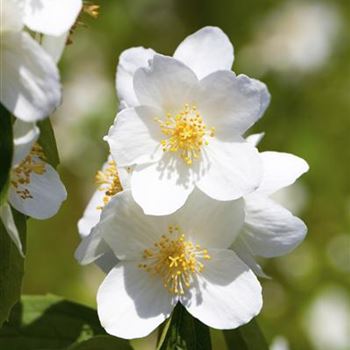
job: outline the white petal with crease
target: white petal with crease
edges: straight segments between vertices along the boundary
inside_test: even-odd
[[[82,0],[24,0],[25,6],[24,23],[33,31],[45,34],[58,36],[69,30],[75,22],[82,7]]]
[[[286,254],[295,248],[306,237],[307,229],[302,220],[292,215],[289,211],[273,201],[263,196],[257,194],[253,194],[245,198],[246,206],[246,217],[243,229],[242,239],[246,242],[253,254],[266,257],[273,257]]]
[[[181,300],[188,312],[210,327],[218,329],[233,329],[247,323],[260,312],[262,305],[261,285],[254,274],[237,256],[233,251],[227,250],[209,250],[212,259],[205,262],[205,266],[202,272],[198,277],[198,286],[199,290],[193,289],[190,292],[190,299]]]
[[[202,167],[203,171],[199,181],[195,183],[198,188],[209,196],[217,200],[234,200],[252,192],[259,186],[262,174],[261,160],[257,151],[253,146],[245,142],[222,142],[214,138],[209,140],[209,144],[206,147],[206,155],[202,157]]]
[[[103,282],[98,291],[97,297],[98,313],[101,324],[109,334],[122,338],[132,339],[146,336],[165,320],[169,317],[174,307],[171,294],[163,287],[161,279],[146,272],[137,267],[137,261],[132,261],[121,263],[111,270]]]
[[[286,187],[292,184],[303,174],[308,171],[309,167],[305,160],[292,154],[268,151],[260,153],[263,164],[263,178],[258,190],[259,194],[269,195],[284,187]]]
[[[199,79],[204,77],[209,74],[218,70],[231,70],[234,58],[233,46],[225,33],[219,27],[209,27],[209,26],[201,29],[188,37],[179,45],[174,54],[174,57],[184,63],[194,71]]]
[[[67,193],[64,186],[61,181],[57,172],[51,165],[45,163],[45,172],[42,174],[31,173],[31,179],[29,184],[22,187],[27,188],[33,198],[22,199],[13,187],[10,188],[9,197],[9,201],[14,208],[24,214],[37,219],[46,219],[56,214],[62,203],[67,198]]]
[[[56,66],[52,60],[42,47],[26,32],[10,33],[2,35],[1,39],[2,63],[2,77],[3,86],[0,96],[1,103],[18,118],[28,122],[33,122],[48,117],[55,109],[59,104],[61,100],[61,90],[58,71]]]
[[[131,48],[122,52],[120,56],[118,65],[117,69],[116,80],[116,84],[117,92],[120,102],[123,102],[128,107],[136,107],[139,103],[135,94],[133,83],[133,77],[137,69],[142,67],[146,67],[149,65],[149,61],[154,57],[155,51],[141,47],[134,47],[136,48]]]

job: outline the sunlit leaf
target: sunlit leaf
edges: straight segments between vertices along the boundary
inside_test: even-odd
[[[6,230],[0,219],[0,328],[4,321],[8,319],[9,313],[14,304],[19,300],[21,291],[22,281],[24,273],[24,260]],[[18,231],[20,235],[23,247],[25,251],[26,220],[25,216],[13,210],[14,217]],[[0,349],[12,349],[9,347],[0,347]]]
[[[163,333],[160,338],[158,349],[163,350],[211,350],[211,344],[209,328],[196,319],[191,316],[180,303],[178,303],[168,324],[166,324],[163,330]]]
[[[241,350],[268,350],[268,346],[266,341],[255,319],[254,319],[245,325],[233,330],[225,330],[224,334],[228,348],[228,349]]]
[[[40,130],[40,136],[38,142],[42,147],[44,150],[47,162],[53,166],[55,169],[59,163],[59,156],[55,137],[53,129],[49,118],[47,118],[37,123]]]
[[[40,349],[51,350],[55,349],[66,350],[107,350],[111,349],[132,350],[127,347],[128,342],[113,337],[107,336],[99,321],[95,310],[79,304],[65,300],[63,298],[52,295],[44,296],[23,296],[20,302],[14,307],[9,320],[0,331],[0,349],[23,350],[36,350]]]
[[[73,345],[66,350],[132,350],[131,346],[127,340],[120,339],[110,336],[99,336],[93,337],[86,341],[84,341],[78,344]]]

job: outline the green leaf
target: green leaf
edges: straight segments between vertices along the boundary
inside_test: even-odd
[[[97,344],[101,343],[101,349],[120,349],[115,344],[122,344],[121,350],[128,349],[124,341],[111,337],[107,336],[104,330],[101,326],[95,310],[85,306],[72,302],[64,300],[63,298],[51,295],[44,296],[23,296],[21,302],[14,307],[9,320],[0,331],[0,349],[23,350],[51,350],[55,349],[66,350],[83,350],[92,349],[96,350],[100,349]],[[107,345],[114,345],[114,348],[108,348]],[[94,338],[102,334],[104,337]]]
[[[19,300],[21,291],[22,281],[24,273],[24,259],[19,253],[18,249],[13,242],[6,230],[0,219],[0,328],[4,321],[8,319],[9,313],[15,303]],[[13,210],[13,213],[17,228],[20,235],[23,246],[25,251],[26,220],[25,216]],[[0,349],[3,349],[1,345]]]
[[[198,320],[192,317],[180,303],[178,303],[171,317],[170,323],[165,325],[163,332],[166,332],[165,337],[162,333],[158,348],[160,350],[211,350],[211,342],[209,328]]]
[[[105,335],[107,336],[98,336],[91,338],[88,340],[68,348],[68,350],[131,350],[133,349],[127,340],[121,339]]]
[[[224,335],[229,349],[246,350],[268,350],[269,348],[265,339],[255,319],[254,319],[245,325],[233,330],[225,330]]]
[[[0,103],[0,206],[6,195],[9,182],[9,177],[12,163],[13,149],[13,136],[11,115]]]
[[[53,129],[49,118],[47,118],[37,123],[40,130],[40,136],[38,142],[43,149],[46,157],[47,162],[55,168],[56,168],[59,163],[59,156],[55,137]]]

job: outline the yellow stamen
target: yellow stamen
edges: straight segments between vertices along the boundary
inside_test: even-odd
[[[208,129],[196,106],[190,106],[186,104],[181,112],[175,115],[167,113],[165,121],[155,117],[155,121],[159,122],[162,133],[169,137],[160,141],[162,147],[164,152],[179,152],[180,156],[187,165],[191,165],[193,161],[200,157],[202,147],[208,144],[208,137],[213,137],[215,134],[215,129],[213,128]]]
[[[33,145],[32,149],[29,154],[25,157],[23,161],[12,170],[11,179],[11,184],[14,188],[17,194],[24,200],[30,198],[34,198],[30,192],[26,187],[31,181],[31,177],[32,173],[39,175],[43,175],[46,171],[46,165],[44,161],[46,159],[42,147],[37,143]]]
[[[83,7],[82,11],[87,14],[94,18],[97,18],[99,14],[99,10],[100,6],[92,3],[89,1],[85,1],[83,5]]]
[[[123,190],[122,184],[121,184],[118,173],[115,161],[111,160],[108,163],[107,167],[103,170],[98,171],[95,177],[96,184],[98,185],[99,190],[105,192],[103,199],[103,205],[96,208],[98,209],[102,209],[104,205],[108,204],[108,203],[112,197]]]
[[[202,249],[199,245],[186,240],[184,235],[178,226],[168,226],[168,235],[162,235],[159,241],[154,244],[154,247],[144,250],[143,255],[145,262],[138,265],[138,267],[154,275],[158,275],[162,278],[164,287],[171,293],[177,295],[183,295],[186,289],[190,287],[192,283],[194,275],[202,272],[204,268],[204,264],[200,261],[212,259],[206,249]]]

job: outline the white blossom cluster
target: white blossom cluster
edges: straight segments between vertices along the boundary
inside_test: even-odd
[[[97,294],[98,313],[101,323],[108,333],[123,338],[137,338],[146,336],[170,316],[176,304],[181,303],[191,315],[210,327],[221,329],[232,329],[248,322],[261,311],[262,303],[261,286],[256,276],[265,276],[255,257],[276,257],[290,252],[304,239],[307,230],[305,224],[286,209],[270,198],[273,193],[294,183],[309,167],[304,160],[291,154],[276,152],[259,152],[256,147],[263,134],[244,136],[248,129],[262,116],[270,101],[269,91],[262,82],[231,72],[234,56],[233,46],[226,35],[217,27],[205,27],[185,39],[178,47],[172,57],[159,54],[152,50],[139,47],[126,50],[120,56],[116,79],[117,91],[120,101],[120,110],[105,139],[110,147],[110,157],[96,176],[98,189],[90,201],[78,226],[83,239],[75,255],[81,264],[95,262],[108,273]]]
[[[77,18],[82,8],[82,0],[1,0],[1,9],[0,47],[1,51],[1,83],[0,102],[16,119],[13,126],[14,146],[14,151],[8,191],[4,199],[0,204],[0,219],[22,255],[23,251],[21,241],[14,220],[10,206],[27,216],[39,219],[45,219],[55,215],[61,204],[67,198],[66,190],[54,168],[47,163],[44,151],[38,143],[40,130],[35,123],[46,118],[61,104],[61,87],[57,63],[63,51],[70,30]]]

